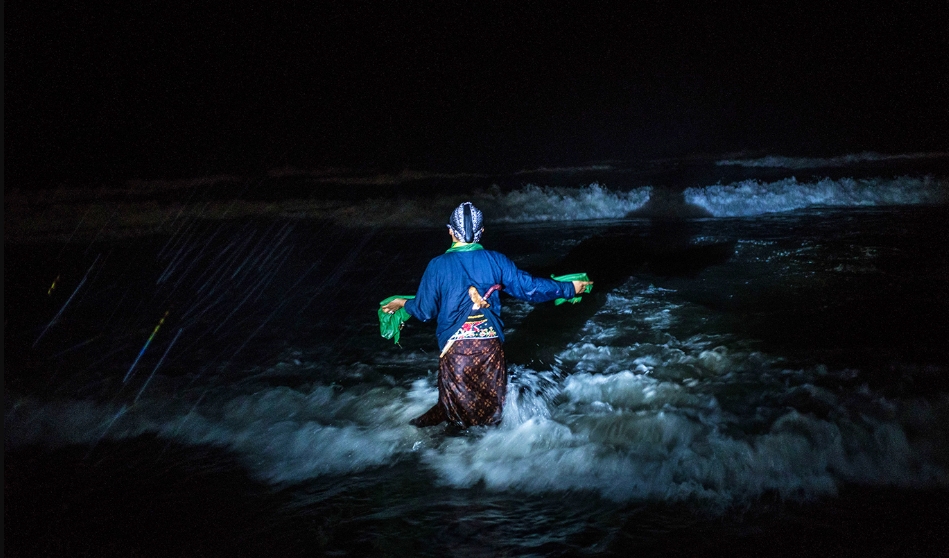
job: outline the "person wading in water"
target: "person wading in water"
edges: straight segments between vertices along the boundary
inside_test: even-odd
[[[384,313],[393,314],[403,308],[410,315],[422,321],[437,320],[436,334],[441,350],[438,379],[438,402],[427,412],[411,421],[413,425],[423,427],[436,425],[446,421],[462,427],[499,424],[501,420],[507,385],[507,373],[502,344],[504,339],[499,291],[529,302],[539,303],[559,299],[571,299],[586,291],[593,282],[584,280],[564,281],[535,277],[521,270],[505,255],[483,248],[479,243],[483,230],[483,213],[468,201],[453,210],[448,226],[453,243],[447,252],[431,260],[424,273],[415,299],[394,298],[381,307]]]

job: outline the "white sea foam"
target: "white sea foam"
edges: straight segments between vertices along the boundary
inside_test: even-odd
[[[724,504],[772,491],[791,498],[834,493],[842,482],[877,483],[908,486],[949,485],[949,463],[934,450],[945,432],[939,421],[949,410],[949,398],[936,402],[887,400],[876,394],[840,394],[815,386],[810,380],[827,373],[826,369],[786,371],[776,367],[776,359],[750,350],[739,340],[698,334],[682,342],[666,332],[652,331],[654,342],[625,346],[611,345],[603,329],[586,326],[584,340],[571,346],[560,355],[561,379],[553,382],[550,373],[517,368],[502,426],[479,437],[452,439],[423,453],[423,461],[438,472],[444,483],[465,488],[480,483],[492,489],[543,492],[589,490],[613,499],[700,499]],[[663,307],[662,299],[672,299],[675,293],[647,287],[634,292],[620,290],[616,298],[637,297],[641,302],[629,317],[637,321],[652,314],[663,313],[668,327],[678,306]],[[793,406],[801,399],[828,411],[824,418]],[[598,316],[616,318],[608,304]],[[748,415],[747,404],[759,409]],[[785,384],[792,377],[799,385]]]
[[[624,192],[611,190],[604,186],[596,183],[580,188],[560,188],[529,185],[517,190],[506,193],[498,192],[486,198],[484,204],[487,209],[491,211],[492,219],[502,222],[514,222],[563,221],[614,218],[621,218],[643,206],[648,200],[652,189],[648,187],[639,188]]]
[[[39,444],[54,446],[73,444],[95,444],[103,439],[127,439],[146,434],[155,434],[182,444],[219,446],[233,451],[259,479],[275,483],[294,482],[322,475],[357,471],[391,462],[399,454],[408,451],[421,434],[407,422],[428,408],[435,393],[432,386],[420,386],[416,393],[407,396],[405,390],[378,387],[358,392],[339,393],[332,387],[319,385],[302,392],[283,387],[266,388],[254,393],[241,393],[221,389],[192,394],[195,404],[165,397],[143,397],[138,403],[129,406],[88,401],[66,401],[43,403],[24,398],[7,400],[6,441],[12,445]]]
[[[901,177],[890,179],[855,179],[851,178],[837,179],[826,178],[810,182],[802,182],[792,178],[767,183],[756,180],[748,180],[726,185],[717,185],[687,189],[684,194],[687,203],[701,207],[716,217],[748,216],[785,211],[817,206],[840,207],[856,207],[945,203],[949,200],[949,182],[928,177],[922,178]]]
[[[460,488],[482,484],[489,489],[538,492],[592,491],[610,499],[700,500],[725,505],[774,492],[793,499],[834,493],[843,482],[914,486],[949,486],[949,462],[939,449],[945,442],[949,397],[925,401],[888,399],[867,389],[844,392],[818,387],[816,380],[834,372],[823,368],[784,371],[776,358],[757,352],[743,339],[698,331],[683,339],[674,336],[682,316],[695,311],[669,291],[630,281],[589,321],[578,342],[562,350],[557,367],[547,371],[512,365],[505,417],[499,428],[473,429],[465,436],[444,437],[439,429],[415,429],[407,421],[425,411],[436,400],[435,376],[419,369],[422,378],[407,384],[380,380],[347,388],[318,384],[301,387],[232,385],[194,389],[173,396],[150,390],[135,405],[87,401],[41,402],[6,394],[6,443],[93,444],[102,439],[125,439],[149,433],[183,444],[223,446],[236,454],[256,477],[270,483],[294,483],[325,475],[364,471],[408,459],[419,459],[439,482]],[[621,329],[655,316],[656,327],[640,327],[638,343],[620,342],[602,322],[626,321]]]
[[[840,482],[884,483],[905,486],[945,485],[949,481],[944,464],[934,465],[918,442],[912,443],[899,423],[866,417],[842,416],[831,422],[791,409],[776,419],[765,433],[740,436],[725,433],[730,418],[710,396],[690,396],[686,388],[625,372],[609,377],[593,375],[573,377],[565,391],[571,402],[550,417],[536,416],[522,422],[512,421],[475,439],[453,440],[424,453],[424,460],[448,484],[465,488],[481,482],[491,489],[536,492],[591,490],[611,499],[705,499],[722,503],[759,496],[769,490],[787,497],[808,497],[835,492]],[[905,406],[917,413],[927,411],[926,406],[914,402]],[[930,414],[926,422],[937,420],[937,414]]]

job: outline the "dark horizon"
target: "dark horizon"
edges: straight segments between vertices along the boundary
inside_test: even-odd
[[[949,6],[799,7],[715,6],[678,10],[660,3],[619,11],[595,7],[549,10],[510,6],[455,10],[424,4],[311,7],[295,10],[245,6],[226,8],[188,7],[170,11],[162,3],[46,7],[16,3],[6,5],[5,58],[7,188],[60,181],[184,178],[224,173],[253,174],[287,166],[306,169],[338,167],[469,172],[508,172],[522,168],[572,165],[746,151],[792,155],[833,155],[862,151],[886,152],[945,151],[949,146],[949,33]]]

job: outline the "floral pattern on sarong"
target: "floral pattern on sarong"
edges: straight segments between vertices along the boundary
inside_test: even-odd
[[[435,425],[447,421],[463,427],[482,425],[496,425],[501,421],[507,383],[507,375],[503,351],[499,338],[486,339],[464,339],[453,343],[439,361],[438,391],[439,401],[423,415],[410,422],[414,425],[422,427]]]

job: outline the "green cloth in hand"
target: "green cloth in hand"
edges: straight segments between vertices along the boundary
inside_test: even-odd
[[[414,299],[416,296],[408,295],[396,295],[387,298],[379,303],[380,305],[378,312],[379,323],[381,336],[386,339],[393,339],[394,343],[399,344],[400,332],[403,325],[411,316],[402,307],[391,315],[382,310],[382,307],[397,298]]]
[[[591,281],[586,273],[576,273],[560,276],[550,276],[553,280],[561,282],[584,281]],[[566,302],[573,304],[580,302],[582,297],[578,295],[583,293],[576,293],[577,296],[570,299],[559,298],[554,301],[555,305],[560,305]],[[583,292],[588,293],[592,291],[592,285],[588,285]]]

